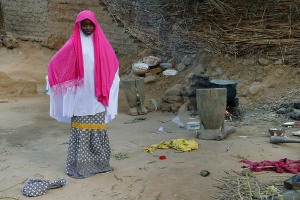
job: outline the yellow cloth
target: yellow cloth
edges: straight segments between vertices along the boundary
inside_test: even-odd
[[[198,149],[198,145],[197,141],[193,140],[185,140],[181,138],[179,139],[177,139],[169,141],[165,141],[161,142],[158,144],[151,145],[147,147],[144,148],[144,151],[151,153],[152,153],[157,149],[167,149],[172,148],[176,150],[185,152],[189,151],[196,150]]]

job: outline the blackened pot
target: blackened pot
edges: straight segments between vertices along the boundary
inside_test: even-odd
[[[233,80],[219,79],[214,79],[210,81],[210,83],[212,88],[226,88],[227,90],[227,102],[233,102],[235,100],[237,92],[236,88],[237,84],[237,82]]]

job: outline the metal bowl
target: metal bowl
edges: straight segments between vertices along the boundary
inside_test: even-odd
[[[172,68],[172,63],[160,63],[160,67],[163,69],[168,69]]]
[[[269,128],[268,131],[271,137],[272,136],[284,136],[285,134],[285,129],[281,128]]]

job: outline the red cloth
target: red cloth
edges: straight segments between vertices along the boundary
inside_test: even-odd
[[[296,174],[299,172],[300,172],[300,160],[290,160],[286,158],[282,159],[278,160],[280,161],[270,161],[266,160],[259,162],[252,162],[246,159],[240,161],[249,165],[247,166],[242,166],[242,168],[250,168],[252,172],[253,170],[254,172],[269,171],[275,171],[278,173],[282,173],[286,172]]]

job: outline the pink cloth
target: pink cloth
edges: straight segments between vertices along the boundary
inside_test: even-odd
[[[286,158],[282,159],[278,160],[280,161],[270,161],[266,160],[259,162],[252,162],[246,159],[240,161],[249,165],[247,166],[242,166],[242,168],[250,168],[250,170],[255,172],[268,171],[275,171],[278,173],[282,173],[287,172],[291,173],[296,174],[299,172],[300,172],[300,160],[290,160]]]
[[[81,41],[80,34],[80,22],[86,19],[90,19],[94,23],[95,27],[93,34],[94,52],[95,72],[94,70],[95,78],[95,94],[97,98],[103,105],[108,106],[109,97],[110,91],[114,78],[119,66],[119,62],[113,49],[97,21],[96,17],[92,11],[84,10],[77,15],[72,35],[64,45],[52,58],[48,66],[48,80],[54,92],[63,92],[68,87],[81,85],[83,82],[84,71]]]

